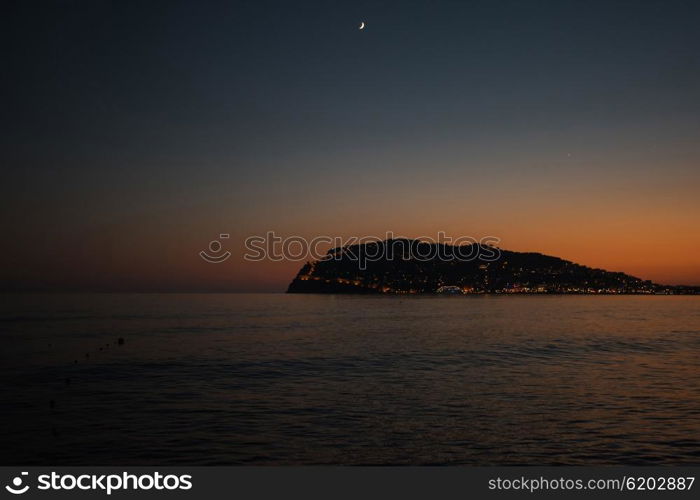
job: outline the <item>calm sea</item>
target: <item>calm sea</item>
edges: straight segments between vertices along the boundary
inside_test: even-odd
[[[0,443],[3,464],[694,464],[700,464],[700,297],[567,296],[385,297],[265,294],[104,294],[96,295],[5,295],[0,307],[2,396]]]

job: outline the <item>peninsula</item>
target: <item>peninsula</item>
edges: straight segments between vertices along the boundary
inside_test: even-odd
[[[288,287],[287,293],[415,294],[683,294],[700,294],[700,287],[661,285],[620,272],[612,272],[574,263],[557,257],[527,252],[516,252],[479,244],[454,246],[409,239],[394,239],[332,249],[321,259],[306,263]]]

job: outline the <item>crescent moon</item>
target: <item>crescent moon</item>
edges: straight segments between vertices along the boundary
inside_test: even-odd
[[[362,22],[361,23],[359,27],[359,30],[363,30],[365,27],[365,22],[364,21]]]

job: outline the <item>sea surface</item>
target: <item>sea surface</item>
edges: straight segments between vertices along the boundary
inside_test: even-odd
[[[268,464],[700,464],[700,296],[508,296],[410,297],[259,294],[45,294],[5,295],[0,306],[1,397],[0,456],[2,464],[89,465]]]

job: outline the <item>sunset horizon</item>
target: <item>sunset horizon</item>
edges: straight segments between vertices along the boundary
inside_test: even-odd
[[[36,264],[37,271],[28,273],[32,275],[32,279],[12,279],[11,275],[3,280],[3,291],[40,292],[117,292],[232,293],[247,293],[284,292],[302,264],[319,257],[305,253],[302,257],[284,257],[275,261],[268,259],[253,261],[244,258],[247,251],[245,242],[251,235],[238,241],[222,240],[220,252],[230,252],[230,256],[214,265],[201,257],[200,253],[209,251],[206,247],[219,236],[214,233],[210,241],[204,240],[197,246],[190,247],[192,254],[189,259],[181,254],[181,263],[187,263],[180,268],[166,260],[167,267],[151,262],[149,267],[158,269],[164,276],[160,278],[153,277],[150,270],[141,271],[125,268],[120,270],[99,268],[93,280],[77,281],[75,277],[49,271],[44,274],[41,263]],[[659,246],[658,254],[667,258],[653,267],[637,256],[626,256],[615,253],[614,242],[610,244],[597,242],[592,246],[584,249],[590,257],[587,261],[574,258],[551,251],[505,244],[496,236],[490,236],[498,241],[496,246],[505,250],[546,255],[563,259],[580,265],[612,272],[621,272],[641,279],[668,286],[700,286],[700,279],[694,280],[694,266],[690,271],[666,261],[673,260],[672,244],[668,249],[665,243]],[[382,236],[358,235],[328,237],[342,242],[365,241],[383,241]],[[394,237],[430,241],[439,241],[436,237],[423,233],[419,236],[411,237],[389,231]],[[318,235],[305,238],[297,235],[277,236],[282,240],[296,240],[312,241],[319,239]],[[581,253],[571,248],[570,243],[561,241],[559,245],[553,243],[551,248],[571,249],[574,254]],[[315,252],[324,254],[334,246],[320,244]],[[118,278],[112,281],[109,276],[118,271]],[[452,239],[474,237],[461,235],[454,237],[447,235]],[[79,259],[84,259],[86,255],[79,253]]]

